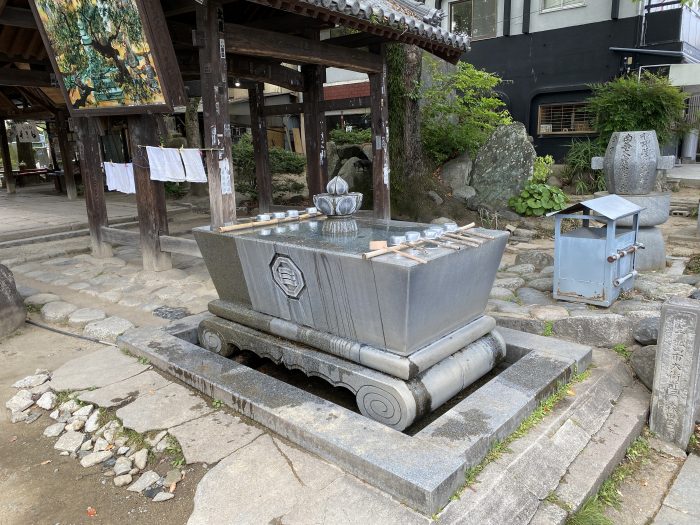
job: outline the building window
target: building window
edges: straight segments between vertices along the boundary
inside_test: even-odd
[[[585,0],[542,0],[542,11],[547,11],[558,10],[575,7],[580,7],[585,5]]]
[[[450,3],[450,31],[458,33],[464,33],[470,35],[473,40],[496,37],[497,5],[496,0],[462,0]]]
[[[587,103],[583,102],[579,103],[549,104],[539,106],[538,131],[538,135],[566,135],[587,134],[594,133],[591,123],[592,117],[589,112]]]

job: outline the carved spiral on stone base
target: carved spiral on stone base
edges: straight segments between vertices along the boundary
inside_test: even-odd
[[[416,416],[416,412],[415,401],[408,391],[403,395],[394,389],[387,390],[376,385],[364,385],[358,389],[356,396],[356,401],[361,413],[366,417],[370,418],[398,430],[403,430],[411,424]]]
[[[218,332],[209,328],[204,327],[200,327],[200,333],[199,335],[200,343],[204,348],[224,357],[230,357],[233,353],[233,347],[227,343],[224,337]]]

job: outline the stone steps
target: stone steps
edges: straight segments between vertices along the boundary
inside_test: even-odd
[[[588,380],[572,387],[576,395],[569,396],[538,425],[525,436],[509,445],[509,452],[487,465],[474,486],[465,490],[460,499],[447,506],[440,517],[440,523],[519,524],[561,524],[566,520],[567,514],[563,507],[569,505],[572,510],[578,509],[589,496],[593,494],[621,459],[629,443],[638,436],[647,418],[649,393],[635,381],[628,367],[610,352],[596,351],[594,355],[594,367]],[[554,500],[560,503],[561,507],[550,502]]]

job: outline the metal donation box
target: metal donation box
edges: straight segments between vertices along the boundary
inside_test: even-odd
[[[645,247],[637,241],[640,212],[645,209],[615,194],[580,202],[558,212],[550,214],[555,216],[555,260],[553,298],[560,300],[581,302],[608,307],[617,299],[621,292],[632,288],[636,274],[635,265],[635,252]],[[580,228],[562,232],[562,219],[575,219],[583,222]],[[632,216],[632,228],[618,226],[618,220]]]

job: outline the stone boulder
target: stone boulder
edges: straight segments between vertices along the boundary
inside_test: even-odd
[[[367,208],[371,203],[372,189],[372,169],[371,162],[365,159],[358,157],[352,157],[344,162],[340,168],[337,175],[347,182],[352,192],[361,192],[364,196],[363,203],[363,207]]]
[[[656,345],[658,340],[660,321],[660,316],[651,316],[640,320],[637,324],[634,330],[634,338],[639,344],[644,346],[651,345]]]
[[[13,274],[6,266],[0,264],[0,338],[7,336],[23,325],[26,317],[26,312],[23,300],[17,290]]]
[[[471,198],[476,195],[476,191],[469,184],[473,163],[469,153],[466,152],[456,158],[446,163],[441,167],[440,176],[444,183],[451,189],[453,197],[465,203]]]
[[[655,370],[655,364],[657,345],[650,345],[636,349],[632,354],[630,358],[630,363],[635,373],[642,383],[650,390],[652,390]]]
[[[520,192],[533,172],[535,160],[537,155],[533,146],[529,141],[525,127],[520,123],[499,126],[479,151],[477,155],[471,177],[470,184],[477,193],[467,202],[468,208],[475,209],[482,207],[495,211],[504,211],[508,210],[507,200]]]
[[[534,250],[530,250],[519,253],[516,257],[515,264],[532,264],[537,271],[554,264],[554,259],[552,255],[546,252]]]

